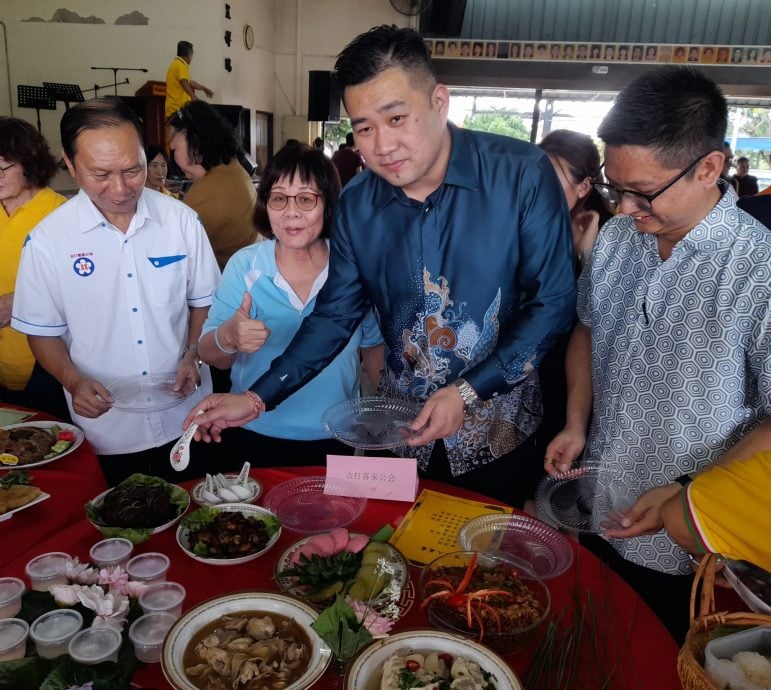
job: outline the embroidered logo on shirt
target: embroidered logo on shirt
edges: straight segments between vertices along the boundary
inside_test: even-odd
[[[82,257],[76,260],[73,265],[73,269],[76,274],[84,277],[89,276],[94,272],[95,266],[92,260],[87,258]]]
[[[180,261],[186,258],[186,255],[172,255],[174,256],[152,257],[148,257],[148,259],[153,266],[157,268],[166,266]]]

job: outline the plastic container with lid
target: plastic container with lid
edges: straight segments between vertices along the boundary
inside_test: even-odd
[[[68,645],[71,638],[82,628],[83,622],[82,616],[77,610],[66,608],[47,612],[36,619],[30,629],[30,636],[35,644],[38,655],[45,658],[54,658],[67,653]]]
[[[126,570],[130,578],[148,584],[165,581],[167,572],[170,565],[170,560],[165,554],[157,552],[149,552],[135,556],[129,560],[126,566]]]
[[[186,596],[186,589],[181,585],[174,582],[160,582],[149,585],[145,592],[140,596],[139,601],[140,606],[146,614],[157,612],[165,612],[170,614],[177,618],[181,615],[182,606]]]
[[[42,591],[48,591],[52,585],[67,584],[66,567],[72,560],[71,555],[61,552],[49,552],[36,557],[30,560],[25,567],[25,571],[33,590]]]
[[[29,625],[23,620],[16,618],[7,618],[0,620],[0,662],[24,658],[26,649],[26,643],[29,633]]]
[[[163,643],[168,632],[177,620],[175,616],[165,612],[155,612],[146,614],[137,619],[131,626],[129,630],[129,638],[134,648],[137,660],[147,663],[155,663],[160,661]]]
[[[131,556],[134,546],[130,540],[123,538],[109,538],[98,542],[91,548],[89,553],[91,561],[96,565],[101,568],[120,566],[125,566]]]
[[[117,661],[122,641],[121,633],[117,629],[110,627],[92,627],[80,631],[70,639],[67,650],[69,655],[74,661],[87,665],[92,665],[108,661]]]
[[[0,579],[0,619],[8,618],[16,616],[21,609],[22,602],[21,600],[22,596],[26,590],[25,584],[21,579],[13,577],[4,577]]]

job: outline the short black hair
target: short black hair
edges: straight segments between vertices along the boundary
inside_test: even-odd
[[[607,146],[638,146],[651,149],[663,165],[672,169],[687,166],[696,158],[713,150],[722,151],[727,127],[727,102],[719,87],[701,71],[689,66],[668,66],[649,71],[632,80],[618,95],[611,109],[599,127],[598,134]]]
[[[234,159],[239,159],[241,154],[241,146],[233,127],[210,105],[202,101],[190,101],[169,118],[169,123],[176,131],[184,134],[193,160],[207,171],[220,164],[228,164]]]
[[[338,172],[334,164],[324,154],[322,150],[309,147],[305,144],[298,143],[285,146],[277,153],[266,168],[261,178],[258,194],[258,202],[255,207],[253,221],[258,232],[268,239],[274,238],[267,212],[267,201],[273,186],[283,177],[293,177],[298,174],[302,182],[306,184],[313,182],[318,186],[324,205],[323,224],[321,237],[330,237],[333,216],[341,186]]]
[[[345,88],[366,82],[390,68],[398,67],[409,73],[413,83],[423,86],[430,92],[436,84],[436,77],[432,63],[423,38],[417,31],[407,28],[400,28],[394,25],[381,25],[359,35],[344,48],[338,56],[334,68],[333,77],[340,92],[344,96]]]
[[[562,129],[551,132],[537,145],[550,156],[562,158],[569,164],[569,171],[574,181],[577,185],[586,178],[595,179],[600,171],[600,155],[594,142],[588,135],[569,130]]]
[[[347,132],[345,138],[346,146],[353,147],[354,145],[354,137],[352,132]]]
[[[190,41],[180,40],[177,44],[177,57],[184,57],[190,54],[193,50],[193,45]]]
[[[74,161],[76,153],[76,139],[83,131],[107,128],[116,128],[124,124],[130,124],[135,128],[141,145],[143,141],[143,127],[138,115],[121,99],[114,97],[109,97],[78,102],[65,111],[60,124],[60,134],[63,151],[70,160]]]
[[[743,155],[736,160],[736,163],[749,163],[749,159]]]
[[[36,128],[25,120],[3,116],[0,119],[0,156],[9,163],[19,164],[24,175],[36,189],[41,189],[47,186],[55,174],[57,166],[56,161],[51,153],[46,140]]]
[[[145,150],[146,160],[148,165],[153,160],[160,154],[168,166],[169,161],[165,149],[159,145],[155,144],[150,144],[145,146]]]

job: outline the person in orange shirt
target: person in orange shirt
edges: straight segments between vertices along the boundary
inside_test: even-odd
[[[40,220],[66,201],[64,197],[54,191],[48,186],[56,171],[56,163],[43,136],[29,122],[9,117],[0,117],[0,400],[6,403],[20,405],[47,412],[61,419],[70,420],[61,386],[55,379],[37,364],[28,345],[26,336],[10,327],[14,298],[15,285],[23,246],[27,237]]]

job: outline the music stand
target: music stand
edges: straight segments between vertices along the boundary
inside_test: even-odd
[[[63,101],[65,105],[65,109],[69,109],[69,104],[73,102],[80,102],[84,101],[84,97],[80,87],[76,84],[43,82],[44,87],[48,90],[50,96],[57,101]]]
[[[23,108],[34,108],[37,112],[37,124],[38,130],[42,133],[40,114],[40,110],[56,110],[57,108],[55,99],[49,95],[47,89],[43,87],[17,84],[17,91],[18,107]]]

